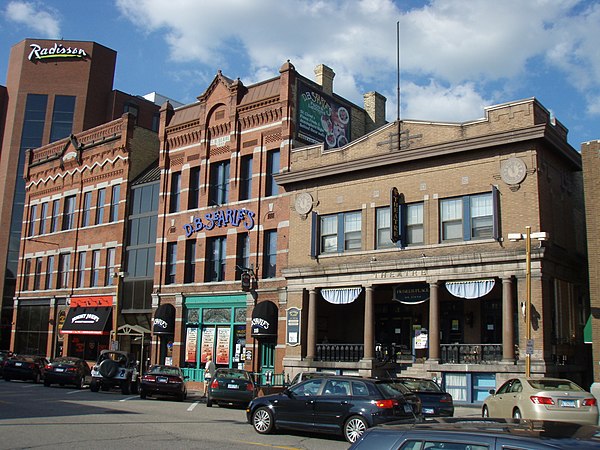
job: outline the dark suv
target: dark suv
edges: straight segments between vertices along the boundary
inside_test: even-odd
[[[269,433],[277,429],[289,429],[339,434],[344,436],[347,441],[352,442],[356,441],[366,429],[378,424],[400,419],[407,419],[413,422],[421,419],[421,402],[417,396],[404,388],[389,380],[380,380],[359,377],[330,375],[309,379],[286,389],[281,393],[254,398],[247,407],[247,419],[257,432],[263,434]]]
[[[139,380],[138,366],[135,355],[122,351],[103,350],[97,360],[91,371],[92,377],[90,388],[92,392],[98,392],[100,389],[105,390],[115,387],[119,387],[124,395],[135,394],[138,392]]]

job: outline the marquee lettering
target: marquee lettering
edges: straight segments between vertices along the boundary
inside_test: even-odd
[[[257,326],[262,328],[266,331],[269,327],[269,322],[264,319],[260,318],[253,318],[252,321],[252,326]]]
[[[59,43],[55,43],[52,47],[44,48],[37,44],[31,44],[30,46],[32,49],[28,57],[30,61],[58,58],[76,58],[81,59],[89,57],[84,49],[73,47],[65,47]]]
[[[153,323],[154,325],[164,329],[166,329],[168,326],[167,322],[164,320],[159,318],[155,318]]]
[[[190,237],[193,233],[202,231],[203,230],[210,231],[216,227],[220,228],[230,226],[239,227],[237,226],[243,225],[245,229],[250,230],[255,227],[255,213],[244,208],[240,209],[236,209],[218,210],[214,212],[205,214],[203,218],[199,217],[194,217],[191,223],[184,224],[183,228],[186,234],[186,237]]]
[[[73,317],[72,319],[72,323],[96,323],[99,321],[99,317],[96,315],[89,313],[85,313]]]

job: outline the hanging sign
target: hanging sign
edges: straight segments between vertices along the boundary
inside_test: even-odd
[[[295,346],[300,344],[300,324],[301,312],[299,308],[292,307],[287,310],[286,317],[287,330],[286,337],[286,343],[291,346]]]

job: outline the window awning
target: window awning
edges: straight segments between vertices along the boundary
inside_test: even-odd
[[[321,289],[321,294],[324,299],[330,303],[335,304],[348,304],[354,302],[359,295],[362,291],[362,287],[352,287],[348,288],[343,288]]]
[[[104,335],[109,334],[110,330],[107,330],[107,325],[112,312],[112,307],[71,307],[68,312],[64,323],[61,330],[62,334],[75,334]]]
[[[445,284],[446,288],[453,296],[468,299],[474,299],[482,297],[488,294],[493,288],[495,284],[495,279],[482,279],[480,280],[458,281],[446,282]]]
[[[278,309],[277,305],[270,301],[264,301],[259,303],[254,307],[252,315],[251,334],[254,337],[277,337]]]
[[[175,334],[175,307],[171,304],[166,303],[159,306],[155,312],[153,323],[153,334]]]

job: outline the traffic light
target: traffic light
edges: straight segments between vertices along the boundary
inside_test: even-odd
[[[243,291],[247,292],[251,290],[252,282],[251,275],[248,270],[244,270],[241,274],[241,283],[242,291]]]

